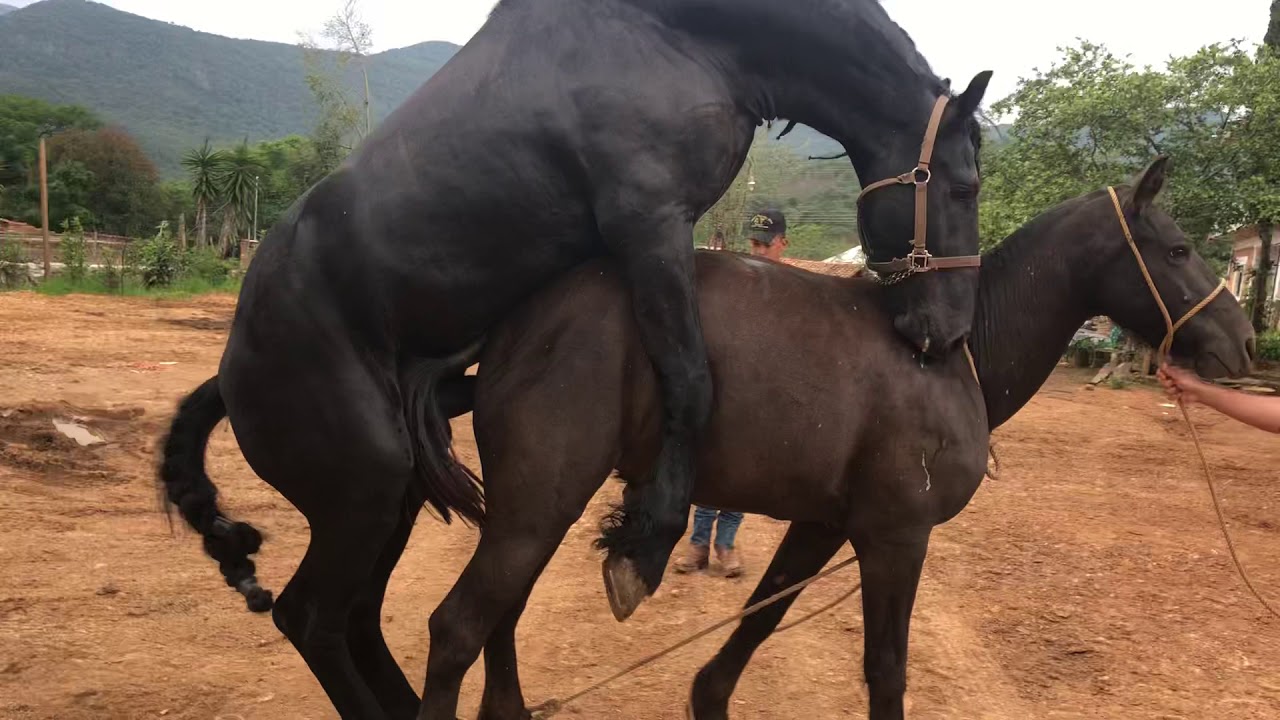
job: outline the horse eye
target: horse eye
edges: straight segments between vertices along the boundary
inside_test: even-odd
[[[1189,256],[1189,248],[1185,246],[1178,246],[1171,249],[1169,253],[1170,258],[1174,260],[1186,260]]]

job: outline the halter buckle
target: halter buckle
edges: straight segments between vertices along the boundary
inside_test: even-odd
[[[901,185],[910,185],[921,186],[928,185],[931,180],[931,169],[925,166],[921,165],[905,173],[896,177],[896,182]]]
[[[914,248],[906,257],[909,272],[916,273],[927,272],[933,270],[931,263],[932,254],[923,248]]]

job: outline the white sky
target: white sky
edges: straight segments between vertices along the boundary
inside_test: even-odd
[[[1265,32],[1270,0],[1214,0],[1210,4],[1157,0],[881,0],[892,17],[906,29],[937,73],[962,88],[973,75],[986,68],[996,71],[987,98],[988,104],[1012,92],[1019,77],[1029,75],[1035,67],[1047,68],[1059,55],[1055,47],[1074,44],[1077,37],[1105,44],[1120,55],[1129,54],[1137,65],[1160,64],[1170,55],[1189,53],[1207,43],[1240,39],[1256,43]],[[220,0],[213,4],[196,0],[104,0],[118,9],[222,35],[294,43],[299,30],[316,31],[344,0]],[[430,40],[448,40],[462,45],[483,23],[495,0],[360,0],[363,14],[373,28],[376,49],[383,50]]]

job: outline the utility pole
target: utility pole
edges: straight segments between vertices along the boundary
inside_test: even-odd
[[[258,210],[259,188],[259,176],[255,176],[255,183],[254,204],[252,230],[251,240],[255,242],[258,240]]]
[[[43,278],[46,283],[51,277],[51,269],[52,259],[49,224],[46,138],[41,134],[39,141],[38,155],[40,188],[40,202],[42,222],[43,252]]]

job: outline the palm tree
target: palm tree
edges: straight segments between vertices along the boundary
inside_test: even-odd
[[[197,244],[201,246],[206,245],[209,208],[219,203],[223,195],[224,178],[227,172],[227,153],[211,148],[210,142],[207,138],[202,147],[188,152],[181,161],[182,166],[189,172],[193,197],[196,202],[198,234]]]
[[[224,227],[230,228],[233,234],[238,235],[242,229],[247,229],[251,220],[254,192],[260,177],[265,171],[262,160],[245,140],[233,150],[225,154],[225,162],[221,188],[225,205],[223,210],[225,219]]]

